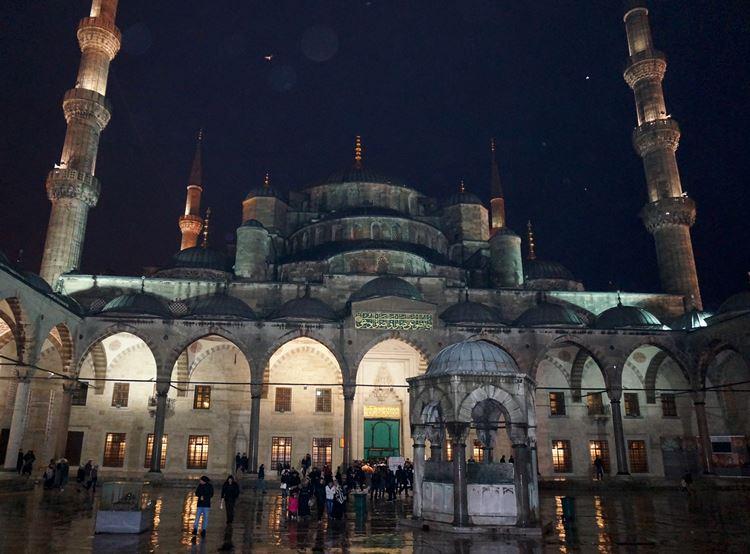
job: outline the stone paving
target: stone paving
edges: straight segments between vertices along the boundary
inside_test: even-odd
[[[154,529],[137,536],[115,535],[94,535],[94,512],[98,501],[76,491],[74,485],[63,493],[43,491],[38,487],[31,491],[0,494],[0,517],[3,527],[0,537],[0,553],[83,552],[111,553],[128,552],[234,552],[459,553],[463,554],[565,552],[750,552],[750,531],[747,522],[750,515],[749,492],[701,491],[692,498],[678,491],[637,492],[607,492],[600,495],[576,494],[576,524],[565,527],[562,523],[562,497],[552,492],[542,495],[543,538],[534,540],[507,540],[487,535],[453,536],[401,526],[398,520],[410,514],[411,499],[370,504],[367,520],[357,521],[351,505],[347,520],[330,522],[313,516],[309,521],[288,521],[284,516],[282,498],[277,494],[257,495],[252,491],[243,492],[233,527],[225,527],[225,514],[217,508],[212,509],[207,537],[194,540],[190,533],[195,505],[190,489],[183,487],[167,487],[149,492],[155,506]]]

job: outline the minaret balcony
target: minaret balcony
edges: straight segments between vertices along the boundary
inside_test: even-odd
[[[681,134],[678,122],[670,118],[659,119],[643,123],[634,129],[632,137],[634,147],[642,158],[653,151],[665,148],[669,148],[673,151],[677,150]]]
[[[632,90],[639,81],[645,79],[657,79],[661,81],[666,71],[667,63],[665,54],[657,50],[652,49],[639,52],[629,58],[624,69],[623,76],[625,80]]]
[[[99,130],[103,130],[108,123],[111,117],[111,102],[104,96],[95,91],[83,88],[72,88],[65,92],[62,104],[66,122],[69,123],[73,120],[81,120],[85,122],[89,122],[93,119]]]
[[[694,224],[696,216],[696,206],[694,201],[690,197],[683,196],[681,197],[671,197],[663,198],[648,204],[641,210],[640,215],[649,233],[653,234],[659,229],[666,226],[685,226],[690,227]]]
[[[100,184],[98,179],[94,176],[87,173],[72,169],[62,168],[54,168],[48,175],[46,183],[46,188],[50,201],[54,202],[63,198],[71,198],[78,199],[86,203],[90,207],[94,207],[97,203],[100,192]]]
[[[77,31],[77,36],[81,51],[91,48],[97,49],[103,51],[109,57],[110,61],[115,57],[119,50],[121,45],[121,32],[112,21],[99,17],[87,17],[82,19],[79,23]]]

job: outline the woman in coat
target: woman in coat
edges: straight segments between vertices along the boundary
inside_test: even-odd
[[[235,505],[240,493],[240,489],[238,484],[230,474],[222,486],[221,497],[224,503],[224,507],[226,511],[227,524],[233,523],[235,509]]]

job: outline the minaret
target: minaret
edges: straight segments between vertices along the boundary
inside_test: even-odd
[[[178,224],[182,235],[180,251],[196,246],[203,224],[200,214],[201,195],[203,191],[202,184],[202,144],[203,132],[201,129],[198,134],[195,153],[188,182],[185,209],[184,215],[180,216]]]
[[[48,175],[46,183],[46,190],[52,206],[40,273],[52,286],[61,274],[79,268],[89,209],[97,204],[101,186],[95,175],[95,168],[100,134],[110,120],[110,103],[105,97],[109,66],[120,48],[121,36],[119,29],[114,25],[118,0],[93,0],[90,15],[79,22],[77,36],[82,54],[75,86],[64,94],[62,105],[67,125],[66,134],[60,161]]]
[[[667,66],[664,54],[653,48],[652,38],[648,17],[648,11],[643,2],[631,2],[631,7],[624,15],[630,57],[628,65],[624,72],[624,78],[634,92],[638,124],[633,134],[633,142],[636,150],[643,160],[647,184],[649,203],[641,210],[641,216],[647,229],[654,237],[661,282],[665,292],[691,298],[697,309],[702,309],[702,304],[690,234],[690,228],[695,221],[696,209],[694,201],[683,194],[675,153],[679,143],[680,131],[678,124],[667,113],[662,86],[662,82]]]
[[[491,149],[491,199],[490,203],[491,209],[491,228],[490,232],[493,236],[499,229],[506,227],[505,201],[500,179],[498,166],[496,158],[496,145],[494,137],[490,143]]]

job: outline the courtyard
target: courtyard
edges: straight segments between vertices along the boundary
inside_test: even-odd
[[[196,508],[191,486],[174,486],[151,490],[147,493],[154,506],[153,529],[139,535],[94,535],[94,522],[98,500],[69,486],[64,493],[44,491],[38,486],[31,491],[0,494],[0,518],[3,522],[3,531],[0,535],[0,552],[25,553],[50,552],[259,552],[444,553],[536,552],[750,552],[750,535],[747,528],[750,506],[748,491],[719,491],[698,488],[692,497],[678,490],[626,491],[607,489],[598,494],[575,493],[575,521],[567,526],[562,523],[562,497],[559,491],[543,491],[540,498],[543,529],[542,539],[509,539],[483,534],[448,535],[403,525],[400,520],[411,515],[411,498],[368,503],[367,518],[357,519],[350,500],[347,517],[341,521],[318,520],[314,510],[310,520],[290,521],[286,519],[284,502],[275,489],[263,496],[248,488],[241,494],[233,526],[225,527],[225,513],[218,508],[218,494],[211,512],[207,536],[194,540],[190,532]]]

